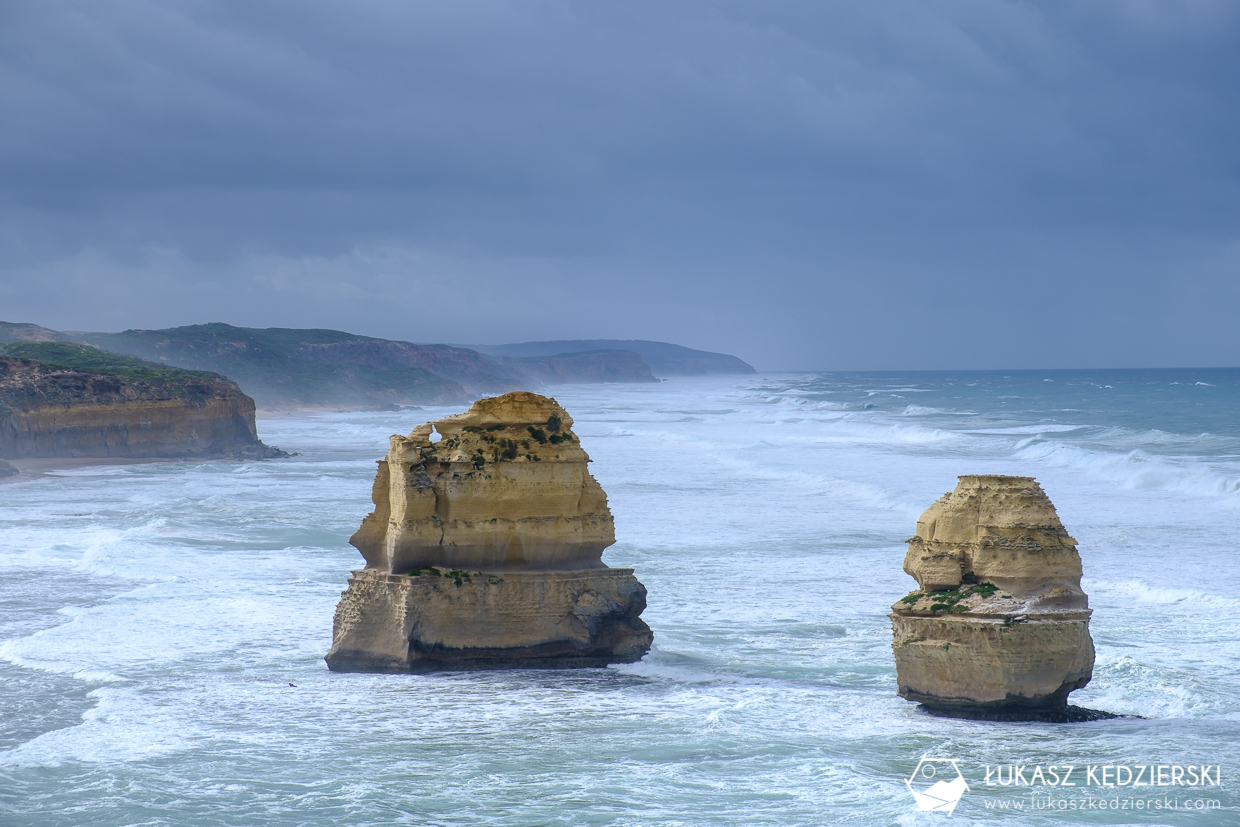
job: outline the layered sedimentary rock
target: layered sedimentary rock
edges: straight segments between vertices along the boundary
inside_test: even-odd
[[[287,455],[262,443],[256,435],[254,402],[233,383],[217,375],[161,369],[157,366],[83,369],[13,356],[0,356],[0,457],[12,459],[60,457],[174,458],[201,457],[267,458]],[[68,349],[62,358],[74,358],[94,349],[79,345],[48,344],[26,346]]]
[[[434,669],[598,666],[641,659],[651,644],[652,632],[640,618],[647,594],[630,569],[610,569],[601,560],[602,551],[615,542],[614,525],[604,492],[586,468],[589,459],[571,428],[573,420],[553,399],[521,391],[477,401],[466,413],[419,426],[406,437],[392,436],[387,457],[380,462],[371,494],[375,508],[350,540],[366,560],[366,569],[354,573],[336,611],[329,667],[338,671],[425,671]]]
[[[899,694],[939,714],[1006,720],[1064,718],[1069,693],[1089,683],[1094,662],[1087,597],[1080,587],[1082,568],[1075,540],[1068,535],[1049,499],[1032,477],[960,476],[957,488],[937,501],[918,519],[916,536],[910,539],[903,570],[916,579],[920,588],[891,607]]]

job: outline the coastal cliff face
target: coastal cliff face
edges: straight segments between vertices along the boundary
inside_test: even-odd
[[[254,403],[229,380],[207,374],[130,367],[119,375],[101,370],[85,370],[13,356],[0,356],[0,456],[8,459],[58,457],[170,458],[210,456],[267,458],[287,455],[257,440]],[[55,344],[46,347],[87,349],[83,346]]]
[[[1087,598],[1080,586],[1081,562],[1074,539],[1069,536],[1049,499],[1032,477],[962,476],[957,488],[932,505],[917,522],[917,535],[910,539],[903,569],[918,581],[919,588],[892,606],[893,644],[900,695],[936,713],[970,718],[1055,720],[1066,715],[1068,694],[1090,682],[1094,660]]]
[[[554,400],[525,391],[477,401],[466,413],[417,427],[408,437],[392,436],[387,457],[380,462],[371,495],[376,507],[350,540],[366,560],[366,570],[355,573],[336,611],[333,646],[326,660],[333,670],[420,671],[432,669],[546,666],[595,666],[637,660],[648,650],[653,634],[638,617],[645,606],[645,590],[629,569],[610,569],[600,560],[603,550],[615,542],[613,519],[603,490],[586,469],[589,459],[572,430],[573,419]]]

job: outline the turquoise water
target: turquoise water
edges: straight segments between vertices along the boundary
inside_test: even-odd
[[[540,824],[695,825],[941,824],[946,815],[918,812],[905,782],[923,755],[956,759],[969,784],[950,824],[1237,824],[1240,801],[1240,572],[1240,371],[1067,372],[777,375],[674,380],[657,385],[557,387],[612,504],[620,540],[603,559],[633,568],[648,588],[655,648],[642,663],[602,670],[391,676],[330,674],[324,666],[334,604],[360,557],[345,541],[369,508],[370,481],[389,436],[451,411],[306,415],[261,420],[263,439],[301,456],[264,463],[184,463],[80,469],[0,488],[0,825]],[[917,515],[966,472],[1038,476],[1081,548],[1099,658],[1094,682],[1072,696],[1076,704],[1144,717],[1073,725],[973,723],[931,718],[896,696],[887,607],[915,585],[899,568]],[[1218,802],[1222,810],[1029,810],[1060,790],[986,786],[984,767],[1013,764],[1206,764],[1220,767],[1221,785],[1204,790],[1076,788],[1073,798]]]

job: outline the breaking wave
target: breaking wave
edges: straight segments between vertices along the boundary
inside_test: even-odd
[[[1083,471],[1095,477],[1117,483],[1123,488],[1174,491],[1200,496],[1233,496],[1240,492],[1240,475],[1234,467],[1223,466],[1195,457],[1153,455],[1139,449],[1123,451],[1101,451],[1056,441],[1034,438],[1024,442],[1015,450],[1015,456],[1028,461],[1052,467]]]

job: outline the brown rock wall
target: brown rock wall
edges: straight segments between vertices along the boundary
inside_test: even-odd
[[[646,591],[629,569],[602,569],[568,572],[468,572],[434,569],[435,573],[400,576],[369,570],[355,572],[336,610],[332,648],[325,660],[336,671],[420,672],[442,669],[469,669],[549,667],[556,668],[587,667],[640,660],[651,644],[651,631],[638,617],[645,607]]]
[[[148,382],[58,367],[12,357],[0,357],[0,457],[13,459],[67,457],[168,458],[218,456],[264,458],[285,455],[280,451],[265,445],[257,438],[254,401],[223,377],[194,378],[164,382]]]

